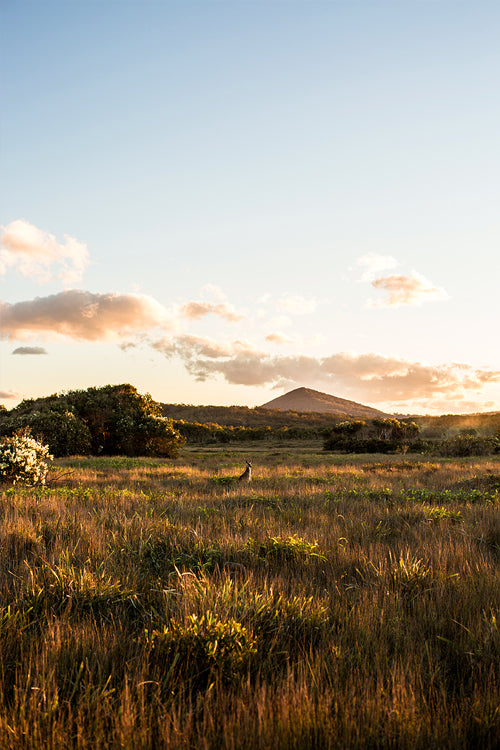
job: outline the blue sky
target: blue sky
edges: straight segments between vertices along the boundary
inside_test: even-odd
[[[6,0],[0,5],[2,82],[0,219],[1,397],[8,409],[23,398],[107,383],[130,382],[160,401],[258,405],[300,384],[393,411],[437,413],[500,409],[500,354],[498,348],[500,105],[499,3],[434,0],[323,2],[300,0],[172,2],[79,0],[41,3]]]

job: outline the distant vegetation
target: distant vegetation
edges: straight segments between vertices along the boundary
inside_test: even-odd
[[[442,438],[437,437],[422,439],[420,426],[413,420],[400,420],[393,418],[386,419],[354,420],[341,422],[334,426],[325,440],[323,449],[348,453],[388,453],[414,451],[425,453],[432,452],[444,456],[457,457],[464,456],[485,455],[500,453],[500,430],[490,435],[479,435],[474,428],[462,428],[458,433]]]
[[[189,423],[210,424],[216,424],[220,426],[225,426],[251,428],[269,428],[274,431],[283,428],[297,428],[319,432],[322,428],[328,428],[339,421],[349,418],[348,414],[337,415],[329,413],[274,410],[262,407],[230,406],[203,406],[180,404],[166,404],[161,404],[163,415],[172,419]]]
[[[189,444],[219,444],[249,441],[321,440],[325,450],[352,453],[430,452],[445,456],[487,455],[500,452],[500,413],[479,415],[447,415],[439,417],[399,417],[356,420],[334,414],[275,410],[234,406],[229,407],[162,404],[163,413],[172,417],[174,426],[183,436]]]
[[[325,450],[360,453],[386,453],[406,450],[412,447],[422,449],[422,441],[417,441],[420,431],[419,426],[412,420],[403,421],[393,418],[383,418],[385,419],[359,420],[353,420],[341,422],[334,426],[325,441],[324,446]]]
[[[351,416],[320,412],[306,412],[275,410],[259,407],[232,406],[228,407],[156,403],[149,394],[142,395],[130,384],[59,393],[45,398],[26,400],[10,411],[3,410],[1,435],[10,436],[29,427],[33,436],[45,442],[55,456],[84,455],[175,456],[183,443],[202,445],[259,442],[315,441],[327,451],[362,453],[381,453],[414,451],[435,453],[445,456],[485,455],[500,452],[500,413],[473,415],[445,415],[438,417],[403,417],[355,419]]]

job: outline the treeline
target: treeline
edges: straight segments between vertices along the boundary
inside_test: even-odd
[[[301,440],[319,438],[324,438],[331,428],[331,419],[329,427],[287,426],[275,427],[270,425],[260,426],[242,426],[222,425],[215,423],[207,423],[189,422],[182,420],[173,420],[174,428],[185,438],[188,443],[208,444],[253,441],[276,440]]]
[[[480,435],[475,428],[462,428],[459,432],[443,437],[423,438],[420,426],[416,421],[409,419],[384,418],[386,419],[350,420],[340,422],[331,429],[324,442],[324,450],[349,453],[387,453],[412,451],[423,452],[430,452],[443,456],[458,457],[463,456],[486,455],[500,453],[500,429],[490,435]]]
[[[10,411],[3,410],[0,430],[1,436],[9,436],[27,430],[36,438],[48,445],[52,454],[59,457],[70,455],[122,455],[133,456],[140,455],[174,457],[185,440],[175,428],[171,419],[164,417],[160,405],[148,394],[142,395],[130,384],[121,384],[66,392],[43,398],[25,400]]]
[[[23,430],[29,430],[34,437],[49,445],[51,453],[56,456],[77,455],[144,455],[174,457],[182,444],[218,444],[249,441],[322,440],[325,450],[348,452],[430,451],[452,456],[486,454],[500,452],[500,413],[472,415],[444,415],[440,417],[409,417],[369,419],[353,419],[343,415],[325,413],[272,410],[260,407],[233,406],[227,407],[156,403],[149,394],[141,395],[132,385],[124,384],[59,393],[45,398],[25,400],[10,411],[3,409],[0,431],[1,436],[11,436]]]
[[[350,420],[341,422],[334,426],[324,442],[324,449],[334,451],[364,453],[385,453],[411,448],[421,448],[419,439],[420,429],[416,422],[409,420],[399,420],[395,418],[370,419],[368,420]]]
[[[313,431],[318,435],[322,429],[328,428],[344,419],[348,419],[350,415],[314,412],[306,412],[274,410],[262,407],[230,406],[202,406],[179,404],[166,404],[161,404],[163,415],[179,422],[207,425],[217,425],[221,427],[228,427],[259,428],[277,430],[284,428],[293,429],[298,428]]]
[[[216,425],[220,427],[269,428],[274,431],[287,427],[307,430],[309,435],[319,436],[340,422],[352,420],[354,415],[317,412],[306,412],[275,410],[261,407],[233,406],[204,406],[161,403],[163,415],[178,422],[206,425]],[[413,421],[419,426],[422,438],[428,439],[452,437],[465,430],[475,429],[477,434],[486,437],[491,437],[500,430],[500,412],[467,415],[417,416],[393,415],[401,422]]]

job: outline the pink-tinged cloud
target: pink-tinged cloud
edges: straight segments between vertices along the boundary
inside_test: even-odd
[[[485,369],[479,370],[464,364],[433,366],[375,354],[356,355],[340,352],[327,357],[319,358],[304,355],[290,356],[273,356],[255,349],[244,342],[235,342],[230,345],[221,345],[203,338],[182,336],[156,348],[167,356],[177,356],[183,361],[187,371],[199,381],[222,376],[229,384],[240,385],[280,387],[292,387],[308,383],[327,386],[331,392],[373,402],[402,403],[418,399],[433,399],[437,397],[463,397],[464,393],[474,391],[479,393],[486,384],[500,382],[500,372]]]
[[[33,278],[43,283],[55,278],[66,284],[71,284],[80,280],[83,273],[89,262],[89,255],[85,244],[72,237],[65,235],[64,242],[58,242],[55,236],[31,224],[23,219],[18,219],[5,226],[1,226],[2,233],[0,237],[0,274],[5,274],[9,268],[16,268],[23,276]]]
[[[288,345],[294,343],[294,339],[293,339],[285,334],[278,332],[274,332],[266,335],[265,340],[277,345]]]
[[[82,341],[111,341],[156,327],[167,329],[172,328],[172,322],[165,308],[149,296],[137,294],[96,293],[80,290],[69,290],[56,294],[11,304],[0,302],[1,338],[24,340],[37,336],[48,338],[63,336]]]
[[[6,400],[15,399],[19,398],[19,393],[16,392],[11,390],[5,391],[4,390],[0,390],[0,400]]]
[[[187,365],[191,362],[195,363],[199,357],[204,357],[211,360],[218,360],[222,358],[227,358],[235,356],[240,356],[249,353],[256,353],[257,351],[252,345],[245,341],[235,341],[228,343],[220,343],[206,337],[201,337],[187,334],[170,337],[166,337],[150,342],[150,346],[168,358],[177,356]]]
[[[186,318],[191,321],[198,320],[210,314],[213,314],[227,320],[229,322],[236,322],[242,320],[244,316],[236,312],[230,303],[215,303],[191,301],[181,306],[180,311],[181,316]]]
[[[409,306],[420,305],[427,301],[448,299],[448,295],[443,288],[433,286],[424,276],[414,271],[409,275],[392,275],[379,277],[371,281],[372,287],[385,291],[386,295],[384,299],[375,301],[369,300],[366,306],[373,307],[396,307],[405,305]]]

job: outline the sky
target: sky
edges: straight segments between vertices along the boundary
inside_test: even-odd
[[[10,409],[23,399],[107,384],[129,383],[164,403],[259,405],[302,385],[395,413],[462,413],[500,410],[499,284],[500,278],[500,81],[500,4],[495,0],[140,0],[0,0],[1,47],[0,168],[0,402]]]

